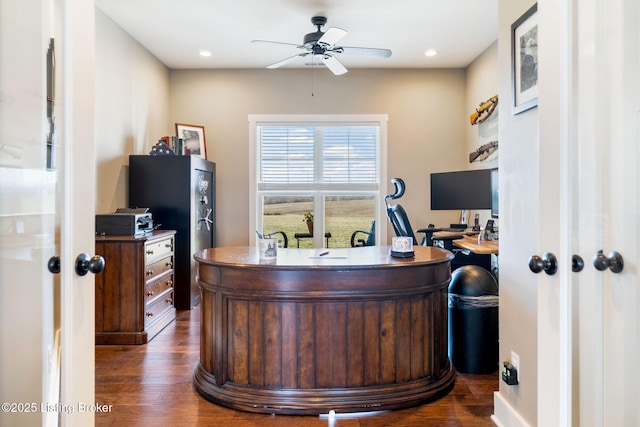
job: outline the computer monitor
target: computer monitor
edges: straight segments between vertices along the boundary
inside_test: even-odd
[[[464,210],[471,209],[475,210],[486,209],[492,209],[493,204],[492,181],[492,169],[478,169],[473,170],[437,173],[431,173],[431,210]]]
[[[491,215],[494,219],[499,217],[499,179],[498,168],[493,168],[495,169],[491,169]]]

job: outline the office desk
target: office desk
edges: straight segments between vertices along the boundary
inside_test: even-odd
[[[334,409],[337,413],[388,410],[418,405],[446,394],[454,386],[455,370],[449,359],[447,326],[451,252],[437,248],[422,246],[414,247],[415,258],[391,258],[389,245],[332,249],[328,255],[319,257],[320,249],[279,249],[275,260],[260,260],[257,247],[225,247],[208,249],[195,254],[202,297],[201,307],[200,358],[194,373],[194,388],[209,401],[240,410],[265,413],[307,415],[325,413]]]
[[[476,265],[484,268],[491,272],[493,268],[492,254],[498,254],[498,241],[483,241],[478,244],[478,234],[470,236],[463,229],[461,232],[455,231],[438,231],[433,234],[434,245],[454,252],[455,257],[451,264],[452,271],[464,265]]]
[[[433,246],[441,247],[448,250],[453,251],[453,242],[459,239],[462,239],[465,235],[465,230],[456,231],[452,231],[437,229],[432,235]]]
[[[433,233],[433,240],[451,240],[460,239],[464,237],[466,232],[464,231],[466,230],[456,231],[444,231],[440,229],[435,229],[438,230]]]
[[[464,236],[461,238],[453,241],[453,245],[464,250],[468,250],[476,254],[499,254],[499,245],[497,240],[483,240],[479,242],[477,236]]]

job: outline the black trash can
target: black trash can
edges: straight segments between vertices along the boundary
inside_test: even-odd
[[[449,288],[449,307],[448,311],[449,333],[449,355],[457,371],[464,373],[481,374],[491,373],[497,371],[499,367],[498,356],[498,284],[494,276],[484,268],[472,265],[468,265],[459,268],[452,272],[452,277]]]

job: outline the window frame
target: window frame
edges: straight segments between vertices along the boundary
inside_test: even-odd
[[[249,230],[257,229],[261,231],[262,223],[261,206],[262,200],[258,195],[258,191],[277,191],[297,193],[306,189],[314,199],[314,212],[323,212],[314,223],[314,247],[323,247],[324,197],[317,197],[321,194],[366,191],[376,193],[376,244],[386,244],[387,224],[384,207],[384,197],[386,189],[387,165],[387,130],[388,114],[350,114],[328,115],[324,114],[314,115],[299,114],[301,115],[249,115],[249,169],[250,173],[249,182]],[[357,184],[358,189],[353,189],[351,184],[326,184],[324,191],[316,191],[315,184],[297,184],[295,190],[287,189],[291,184],[272,184],[262,189],[258,189],[259,160],[260,152],[258,133],[258,126],[297,125],[310,125],[314,126],[329,125],[350,125],[374,125],[379,127],[378,182],[374,184]],[[256,234],[252,230],[249,234],[250,244],[256,245]]]

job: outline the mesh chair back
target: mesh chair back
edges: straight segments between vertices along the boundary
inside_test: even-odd
[[[401,237],[412,237],[414,245],[417,245],[417,241],[406,213],[405,209],[400,205],[393,205],[387,207],[387,214],[392,225],[394,229],[396,236]]]

